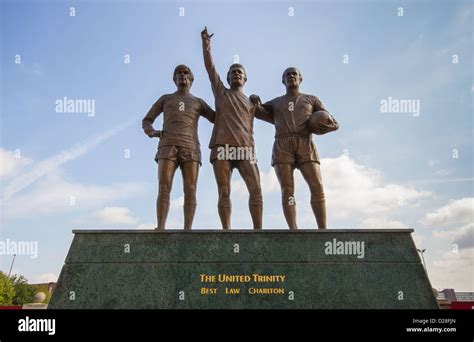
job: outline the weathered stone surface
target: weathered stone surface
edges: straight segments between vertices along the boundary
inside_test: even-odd
[[[50,304],[48,308],[157,308],[176,309],[239,308],[292,309],[377,309],[438,308],[430,284],[411,237],[412,230],[301,230],[296,232],[285,230],[243,231],[195,230],[191,232],[177,231],[74,231],[75,236]],[[359,244],[359,253],[364,242],[364,253],[348,255],[327,255],[327,243],[334,243],[334,239],[341,242],[351,241]],[[215,276],[220,274],[250,276],[250,282],[202,282],[200,275]],[[283,282],[255,282],[253,274],[286,276]],[[249,294],[254,288],[279,289],[277,294]],[[216,289],[216,294],[203,294],[203,289]],[[239,294],[226,293],[226,288],[240,290]],[[74,294],[74,300],[70,300],[72,290]],[[344,252],[358,252],[352,249]]]

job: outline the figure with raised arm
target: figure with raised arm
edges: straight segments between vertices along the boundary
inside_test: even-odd
[[[227,73],[226,78],[229,88],[225,87],[214,65],[211,54],[211,38],[206,27],[201,33],[204,62],[210,81],[215,100],[216,114],[214,126],[209,146],[211,150],[210,161],[212,163],[218,190],[218,210],[223,230],[231,228],[231,178],[234,167],[238,170],[245,183],[249,193],[249,209],[253,223],[253,229],[262,229],[262,211],[263,204],[259,171],[256,161],[255,143],[253,137],[253,124],[255,113],[255,107],[244,93],[243,88],[247,80],[246,72],[242,64],[232,64]]]

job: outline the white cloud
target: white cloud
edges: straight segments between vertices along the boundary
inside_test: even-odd
[[[274,170],[273,168],[270,168],[267,173],[260,173],[261,178],[261,182],[262,192],[265,193],[270,193],[276,191],[280,192],[280,188],[279,183]]]
[[[262,192],[265,195],[277,191],[280,189],[277,177],[273,168],[271,168],[266,172],[260,170],[260,176]],[[244,181],[240,178],[232,181],[231,186],[232,192],[235,192],[239,196],[244,197],[248,197],[248,191]]]
[[[28,158],[22,157],[20,151],[17,153],[13,151],[10,151],[0,148],[0,178],[6,178],[14,176],[18,172],[28,165],[32,163],[32,160]]]
[[[360,164],[344,155],[336,158],[324,158],[321,162],[322,174],[327,206],[327,211],[330,215],[330,221],[358,217],[366,220],[362,223],[373,227],[390,228],[406,228],[405,224],[389,219],[380,219],[397,210],[401,210],[408,205],[415,206],[420,200],[430,196],[430,192],[420,190],[407,186],[385,182],[382,173]],[[298,220],[300,227],[315,227],[315,220],[309,202],[309,192],[308,187],[300,172],[295,170],[295,191],[297,206]],[[273,167],[267,172],[261,172],[262,188],[265,203],[280,203],[280,188]],[[241,178],[232,182],[232,191],[243,197],[248,197],[247,187]]]
[[[114,184],[105,186],[87,185],[64,180],[60,172],[56,171],[40,181],[26,194],[17,195],[6,201],[2,201],[0,208],[5,217],[20,217],[35,216],[41,214],[48,214],[63,211],[79,211],[96,209],[102,206],[109,205],[114,202],[142,193],[146,188],[146,184],[137,182]]]
[[[181,214],[174,217],[168,216],[166,223],[166,229],[181,229],[183,228],[184,218],[182,212]],[[156,226],[155,224],[153,228],[157,227]],[[195,229],[195,228],[196,227],[192,228]]]
[[[432,285],[438,288],[453,288],[457,291],[472,291],[474,287],[474,248],[467,249],[461,249],[457,252],[452,251],[444,253],[440,258],[433,261],[428,267],[428,271]]]
[[[135,229],[140,230],[154,229],[156,228],[156,224],[152,223],[142,223],[135,227]]]
[[[53,282],[57,282],[58,277],[56,274],[52,273],[45,273],[41,274],[35,275],[30,279],[28,279],[28,283],[33,284],[39,284]]]
[[[445,230],[437,230],[433,231],[433,236],[437,238],[446,238],[451,240],[451,242],[457,244],[459,249],[470,248],[474,247],[474,222],[467,225],[457,229]]]
[[[463,178],[449,178],[427,179],[422,179],[410,180],[409,182],[410,184],[423,185],[439,184],[452,183],[472,182],[474,181],[474,177],[465,177]],[[450,174],[451,172],[444,173],[444,171],[436,174],[440,176],[444,177]]]
[[[429,196],[430,192],[422,191],[406,186],[384,182],[382,174],[378,171],[359,164],[345,155],[335,158],[323,158],[321,164],[323,181],[328,209],[334,218],[347,218],[357,215],[365,215],[370,216],[374,214],[385,213],[399,208],[403,205],[414,204],[419,200]],[[267,173],[261,173],[262,192],[267,195],[276,192],[279,197],[280,190],[277,178],[272,167]],[[307,189],[307,185],[299,171],[295,169],[295,182],[297,203],[308,202],[299,195],[302,189]],[[243,180],[239,179],[232,182],[232,191],[237,193],[241,196],[248,196],[248,192]]]
[[[370,218],[364,220],[360,223],[358,228],[362,229],[365,228],[371,228],[392,229],[405,229],[410,228],[406,225],[398,221],[391,220],[384,218]]]
[[[124,225],[131,225],[137,223],[137,219],[131,215],[129,208],[123,207],[106,207],[96,212],[95,216],[101,223],[115,225],[113,224]]]
[[[430,192],[418,190],[414,188],[402,185],[384,182],[383,175],[378,171],[359,164],[345,155],[335,158],[324,158],[321,163],[323,182],[327,199],[328,211],[336,218],[348,218],[361,215],[370,216],[391,212],[407,205],[415,205],[419,200],[429,196]]]
[[[184,196],[181,196],[177,198],[170,201],[170,208],[172,209],[183,208],[184,202]]]
[[[5,187],[3,193],[3,199],[8,199],[17,193],[26,188],[44,176],[56,170],[62,165],[80,156],[85,154],[98,145],[118,133],[131,124],[129,123],[125,123],[109,130],[95,137],[90,138],[75,145],[68,149],[64,150],[58,154],[34,164],[32,169],[30,171],[21,173],[10,181]]]
[[[425,236],[421,235],[419,235],[416,231],[412,233],[412,237],[415,243],[415,246],[418,248],[424,248],[424,243],[425,245],[426,240]]]
[[[451,224],[459,224],[457,223],[465,224],[470,223],[474,221],[474,198],[464,198],[457,200],[453,200],[448,204],[440,208],[433,212],[426,214],[422,222],[426,225],[431,226],[445,226]]]
[[[459,229],[456,233],[454,237],[454,243],[457,244],[460,249],[470,248],[474,248],[474,223],[465,226]]]

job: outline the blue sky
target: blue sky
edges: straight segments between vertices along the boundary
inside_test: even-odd
[[[141,119],[160,95],[175,91],[171,73],[177,64],[189,64],[196,77],[191,91],[214,107],[214,102],[202,59],[200,32],[205,24],[213,34],[213,57],[222,76],[237,55],[249,74],[245,92],[259,94],[264,101],[282,94],[281,73],[288,65],[300,67],[304,79],[300,91],[318,96],[340,123],[340,131],[314,138],[320,154],[328,207],[328,226],[334,228],[414,227],[417,246],[428,249],[425,256],[433,287],[453,287],[457,290],[474,291],[472,268],[474,264],[473,227],[473,160],[472,1],[404,2],[345,1],[341,2],[273,1],[190,1],[178,3],[174,1],[72,1],[1,1],[1,168],[0,240],[38,241],[39,257],[17,256],[13,273],[22,273],[33,282],[53,280],[58,276],[71,241],[73,228],[150,228],[154,225],[157,182],[154,158],[157,141],[146,138],[141,129]],[[281,211],[279,188],[270,164],[274,127],[256,120],[255,137],[264,193],[264,228],[287,228]],[[199,130],[204,162],[200,172],[195,228],[218,228],[216,185],[208,159],[211,124],[201,119]],[[251,228],[245,189],[238,173],[233,173],[233,227]],[[84,113],[56,113],[55,101],[64,97],[96,100],[93,118]],[[299,176],[297,182],[298,223],[301,228],[315,228],[309,204],[309,192]],[[407,113],[380,113],[380,102],[387,98],[420,100],[420,116]],[[168,222],[169,228],[181,228],[183,220],[180,202],[182,183],[177,173],[172,194],[173,203]],[[0,269],[8,272],[12,257],[1,254]],[[21,56],[21,64],[15,64],[16,54]],[[130,64],[124,64],[125,55],[130,55]],[[154,127],[161,128],[162,119],[157,120]],[[70,16],[70,7],[75,7],[75,16]],[[289,6],[294,8],[294,16],[289,16]],[[183,6],[184,16],[178,14]]]

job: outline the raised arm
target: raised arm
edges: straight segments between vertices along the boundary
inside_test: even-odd
[[[164,97],[163,95],[159,100],[155,102],[146,115],[143,119],[142,122],[142,127],[146,135],[150,137],[151,138],[156,137],[161,138],[162,134],[162,131],[156,130],[153,128],[153,124],[155,120],[162,112],[162,109]]]
[[[253,103],[255,110],[255,117],[258,119],[274,124],[273,107],[270,101],[262,105],[262,103],[258,95],[251,95],[249,100]]]
[[[209,35],[206,26],[201,33],[203,52],[204,62],[212,87],[214,94],[218,90],[224,87],[222,82],[217,72],[214,64],[212,59],[210,41],[213,34]]]

